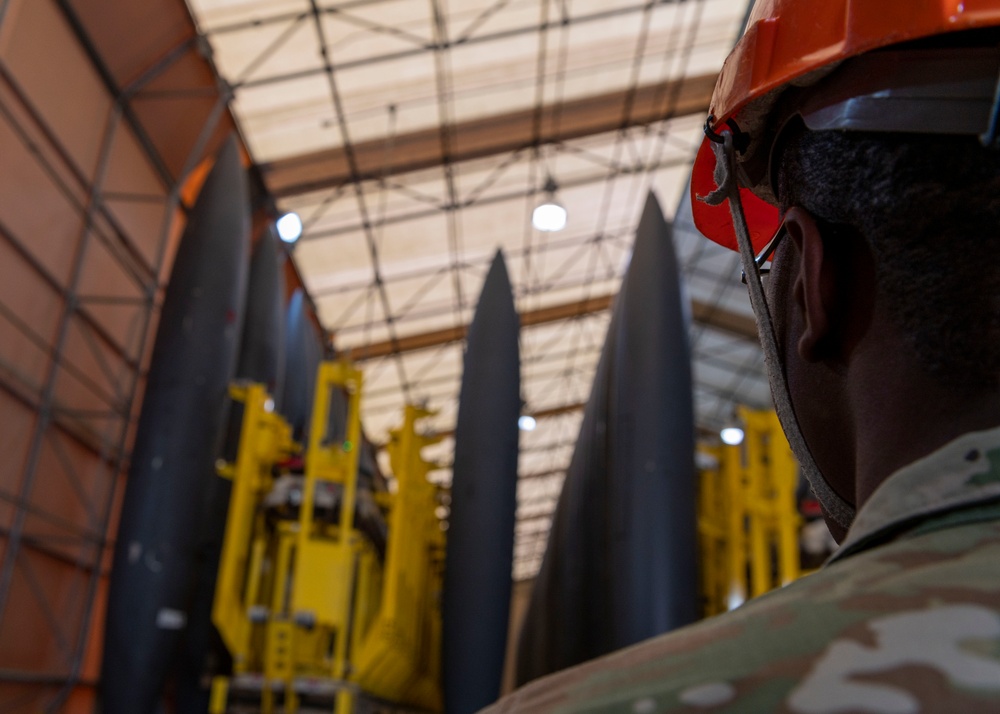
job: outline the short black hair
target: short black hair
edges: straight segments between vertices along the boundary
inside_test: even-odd
[[[799,123],[782,142],[776,188],[782,211],[798,205],[829,223],[848,225],[866,239],[875,260],[878,289],[885,295],[890,317],[908,340],[924,369],[951,387],[969,390],[1000,387],[1000,151],[984,148],[977,138],[831,131],[811,132]]]

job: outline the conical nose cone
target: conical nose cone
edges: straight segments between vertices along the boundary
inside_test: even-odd
[[[296,290],[289,303],[286,321],[286,331],[285,374],[282,403],[283,412],[293,429],[293,437],[301,441],[304,437],[309,422],[317,368],[322,357],[321,350],[313,333],[306,310],[306,299],[302,290]]]
[[[687,309],[671,234],[655,196],[649,194],[637,228],[632,259],[618,295],[588,403],[552,525],[543,564],[536,581],[518,647],[518,684],[593,658],[692,621],[697,612],[696,534],[693,456],[693,416]]]
[[[176,352],[183,345],[193,352],[216,332],[236,325],[228,334],[238,337],[245,304],[250,225],[249,188],[235,141],[231,137],[223,146],[189,214],[184,232],[178,246],[165,296],[155,343],[153,361],[164,351]],[[161,367],[150,366],[150,379],[155,380],[161,372],[173,372],[177,366],[168,362]],[[214,309],[223,303],[234,309],[230,312]]]
[[[486,278],[468,334],[456,432],[443,607],[443,653],[445,710],[454,714],[473,713],[495,700],[499,694],[508,624],[516,497],[520,395],[518,325],[510,281],[502,255],[498,252]]]
[[[230,135],[223,143],[217,154],[215,163],[206,180],[204,187],[200,193],[198,202],[202,202],[203,197],[208,202],[218,201],[216,191],[222,190],[240,197],[249,208],[249,190],[242,191],[236,190],[237,184],[244,188],[248,187],[247,177],[242,165],[238,143],[234,136]]]
[[[502,250],[498,249],[495,254],[488,272],[481,295],[480,301],[482,301],[482,295],[487,295],[494,291],[503,291],[508,294],[512,294],[511,283]],[[513,300],[511,300],[511,306],[513,306]]]
[[[672,227],[665,219],[659,202],[651,191],[647,197],[636,232],[632,258],[628,272],[630,282],[653,283],[672,293],[677,293],[678,274],[678,264],[674,248]]]
[[[609,416],[610,481],[616,485],[607,498],[610,511],[622,515],[632,536],[615,552],[608,565],[615,586],[611,594],[612,649],[623,647],[695,621],[698,613],[697,574],[696,477],[694,469],[694,427],[688,309],[674,248],[672,230],[651,193],[639,222],[627,282],[620,296],[622,317],[616,337],[616,363]],[[635,469],[634,464],[644,464],[644,470]]]
[[[188,216],[188,222],[175,261],[171,282],[175,280],[178,272],[175,266],[192,253],[198,253],[197,260],[205,267],[201,269],[219,271],[219,266],[211,264],[210,260],[227,257],[221,252],[227,250],[232,251],[234,242],[226,237],[237,231],[240,236],[238,248],[248,254],[250,222],[249,186],[236,141],[232,136],[222,146]],[[205,244],[195,247],[192,243]],[[192,235],[198,238],[187,239]]]
[[[486,345],[502,346],[505,340],[509,341],[510,335],[516,335],[519,328],[519,319],[515,308],[511,283],[502,252],[498,250],[492,262],[483,286],[467,338],[467,353],[475,349],[476,351],[489,349]],[[485,343],[481,348],[480,342]]]

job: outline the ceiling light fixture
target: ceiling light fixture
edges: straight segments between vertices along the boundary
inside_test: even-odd
[[[553,232],[563,230],[567,223],[567,211],[561,204],[556,201],[555,194],[559,188],[553,178],[549,175],[543,188],[546,195],[546,200],[535,208],[532,214],[532,224],[538,231]]]
[[[529,415],[524,415],[519,418],[518,423],[519,428],[523,431],[532,431],[537,427],[537,422],[535,418]]]
[[[277,220],[276,225],[279,236],[285,243],[292,244],[296,242],[302,234],[303,226],[302,221],[296,212],[288,212],[283,215]]]
[[[726,427],[720,431],[720,437],[725,444],[734,446],[742,443],[744,438],[744,431],[738,427]]]

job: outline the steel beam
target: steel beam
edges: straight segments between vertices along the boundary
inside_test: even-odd
[[[468,324],[453,327],[352,348],[346,351],[354,362],[358,362],[398,353],[415,351],[448,344],[465,338],[468,330]],[[520,322],[521,328],[554,322],[603,311],[609,308],[614,295],[605,295],[574,302],[521,313]]]
[[[524,474],[519,477],[519,482],[534,479],[540,479],[560,475],[564,476],[567,469],[563,468],[564,469],[556,469],[533,473]]]
[[[529,415],[538,420],[556,417],[575,412],[580,411],[585,408],[586,402],[580,402],[529,412]]]
[[[529,412],[526,414],[538,420],[546,419],[580,411],[587,405],[584,403],[574,403],[536,411]],[[435,432],[435,435],[445,438],[454,436],[454,428],[448,430]],[[550,475],[554,473],[562,473],[565,471],[554,471],[541,474],[534,474],[520,477],[527,478],[544,475]]]
[[[279,198],[339,186],[350,181],[383,179],[389,176],[440,166],[447,162],[456,163],[524,149],[528,147],[561,142],[635,126],[643,126],[668,119],[707,112],[717,75],[707,74],[642,86],[634,90],[625,90],[542,106],[541,111],[531,108],[455,124],[450,131],[450,141],[443,145],[440,127],[417,131],[393,138],[393,152],[386,152],[386,140],[376,139],[354,144],[351,148],[340,147],[274,161],[260,166],[265,182],[273,194]],[[357,169],[352,172],[351,155]]]
[[[468,329],[467,324],[438,330],[400,337],[395,339],[355,347],[345,350],[352,360],[359,362],[399,353],[416,351],[441,346],[464,339]],[[611,306],[615,295],[604,295],[521,313],[521,328],[555,322],[605,311]],[[752,317],[730,312],[693,299],[691,303],[693,320],[701,324],[755,342],[758,338],[756,324]]]
[[[692,318],[694,322],[755,342],[758,342],[758,333],[755,319],[751,316],[730,312],[722,308],[695,300],[691,300]]]
[[[523,189],[465,199],[457,204],[445,203],[431,208],[388,215],[369,224],[362,223],[350,223],[323,230],[303,234],[299,241],[310,241],[335,237],[371,228],[378,229],[383,227],[437,216],[443,211],[453,211],[475,205],[483,206],[525,199],[544,194],[545,190],[543,184]],[[559,188],[563,190],[604,182],[637,174],[650,174],[657,170],[689,166],[692,159],[689,153],[666,158],[654,163],[640,162],[596,173],[583,175],[560,181]]]

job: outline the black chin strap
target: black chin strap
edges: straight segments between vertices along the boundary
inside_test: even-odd
[[[697,198],[710,205],[720,205],[724,200],[728,200],[750,296],[751,305],[757,320],[759,335],[764,354],[765,363],[777,415],[802,472],[827,514],[845,530],[849,528],[856,514],[855,508],[835,493],[818,468],[805,441],[793,409],[772,320],[766,301],[736,178],[736,148],[732,134],[724,129],[721,135],[722,141],[712,143],[716,158],[715,179],[718,188],[707,196]]]

